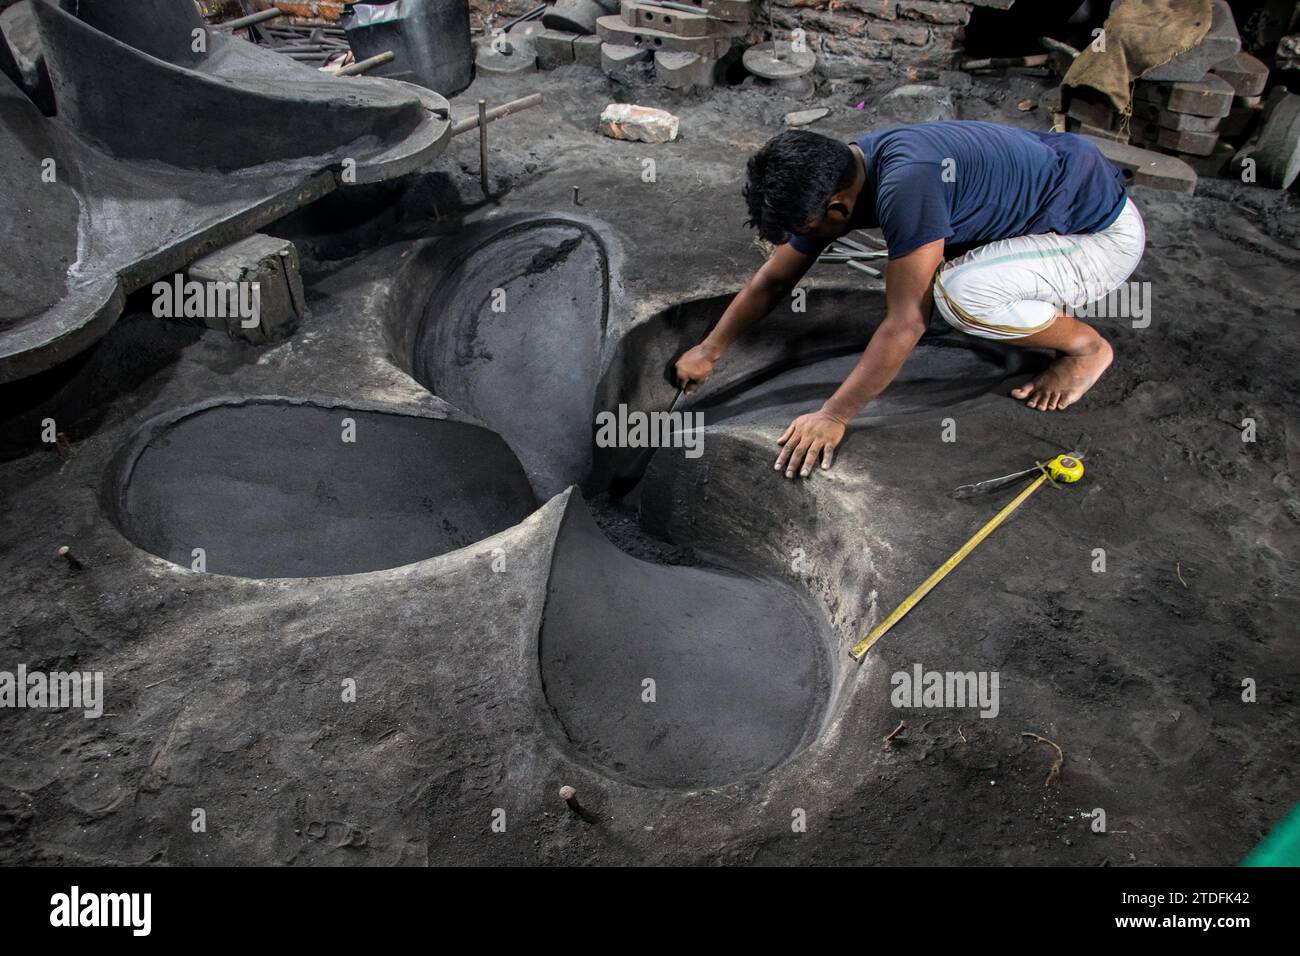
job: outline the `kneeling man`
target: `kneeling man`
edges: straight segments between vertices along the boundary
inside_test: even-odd
[[[1140,213],[1125,192],[1121,175],[1089,140],[1073,134],[1027,131],[978,121],[947,121],[890,128],[848,144],[808,131],[787,131],[775,137],[749,159],[745,192],[750,226],[779,247],[735,298],[708,336],[676,362],[678,382],[689,391],[708,379],[717,360],[742,333],[788,295],[830,242],[854,229],[880,227],[887,245],[886,315],[851,374],[819,411],[800,416],[785,430],[775,467],[789,477],[808,476],[817,462],[827,469],[850,421],[888,386],[927,328],[932,307],[962,333],[1059,353],[1047,371],[1011,394],[1038,411],[1061,411],[1080,399],[1110,365],[1113,349],[1092,327],[1065,313],[1106,296],[1129,278],[1142,256],[1146,234]]]

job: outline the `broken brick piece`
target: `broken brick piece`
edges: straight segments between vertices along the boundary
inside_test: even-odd
[[[676,139],[679,127],[678,117],[664,110],[631,104],[612,103],[603,110],[600,119],[601,132],[611,138],[650,143],[666,143]]]

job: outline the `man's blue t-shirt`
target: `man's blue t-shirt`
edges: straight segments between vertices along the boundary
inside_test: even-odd
[[[1063,235],[1093,233],[1108,227],[1118,216],[1126,199],[1122,175],[1089,140],[1075,134],[1031,131],[976,121],[946,121],[902,126],[868,134],[857,142],[864,155],[867,178],[851,217],[852,228],[881,228],[892,260],[938,239],[946,239],[945,256],[950,257],[977,245],[1011,237],[1054,232]],[[793,235],[789,244],[805,254],[818,255],[826,244]]]

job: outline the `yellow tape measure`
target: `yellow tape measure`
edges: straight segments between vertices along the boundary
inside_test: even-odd
[[[1067,455],[1060,455],[1048,462],[1046,466],[1047,474],[1055,481],[1066,483],[1074,483],[1081,479],[1084,473],[1084,465],[1080,459]]]
[[[853,659],[860,660],[873,645],[899,621],[1013,512],[1045,482],[1049,480],[1065,483],[1076,483],[1085,474],[1082,459],[1061,454],[1044,465],[1039,463],[1040,475],[933,573],[886,618],[868,633],[867,637],[848,651]]]

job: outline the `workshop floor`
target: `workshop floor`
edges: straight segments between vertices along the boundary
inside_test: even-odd
[[[807,316],[782,316],[718,368],[735,387],[700,402],[708,427],[700,459],[660,451],[631,501],[611,502],[574,416],[595,400],[660,401],[662,361],[683,334],[706,323],[764,259],[743,221],[744,161],[796,108],[834,106],[814,130],[850,139],[874,123],[870,93],[846,89],[815,103],[737,88],[685,100],[617,88],[578,67],[547,74],[482,79],[452,102],[456,113],[541,90],[547,103],[489,127],[495,203],[479,195],[477,139],[460,136],[428,175],[322,203],[267,230],[299,243],[313,317],[285,344],[261,349],[150,316],[142,300],[84,357],[0,392],[0,575],[5,581],[0,653],[32,670],[103,670],[107,713],[0,710],[0,861],[8,863],[328,864],[621,863],[1178,865],[1237,863],[1297,800],[1297,555],[1300,551],[1297,197],[1230,183],[1204,183],[1195,198],[1135,189],[1150,241],[1135,280],[1152,283],[1151,326],[1100,320],[1118,359],[1087,399],[1064,414],[1033,413],[1004,394],[1035,359],[983,352],[937,329],[885,411],[856,423],[830,472],[796,484],[772,471],[776,435],[832,381],[883,310],[881,285],[834,264],[815,268]],[[1088,443],[1087,477],[1070,490],[1043,489],[856,666],[845,651],[1011,496],[955,501],[951,489],[1075,447]],[[510,295],[541,297],[513,317],[527,328],[451,326],[447,340],[420,335],[422,318],[454,310],[464,235],[536,216],[572,219],[533,238],[560,251],[501,271]],[[278,538],[310,553],[251,553],[205,576],[173,563],[193,535],[230,535],[292,493],[294,469],[314,473],[316,498],[288,503]],[[919,663],[926,670],[999,672],[1000,712],[895,709],[890,677]],[[671,108],[682,117],[681,141],[658,146],[612,141],[594,132],[601,106],[622,99]],[[958,116],[1042,127],[1045,118],[1014,106],[1041,93],[1040,80],[983,79],[958,97]],[[393,481],[437,470],[443,447],[500,463],[500,475],[437,475],[428,501],[406,500]],[[364,465],[347,464],[302,436],[327,410],[357,419]],[[282,446],[289,466],[220,472],[212,454]],[[771,367],[786,332],[826,346],[804,365]],[[41,419],[53,416],[73,443],[70,457],[37,447]],[[556,793],[574,785],[587,814],[571,815]],[[1056,752],[1026,732],[1060,744],[1064,770],[1045,786]],[[74,571],[54,555],[67,544],[86,566]],[[645,703],[643,679],[654,679],[663,709]],[[368,424],[387,437],[367,450]]]

